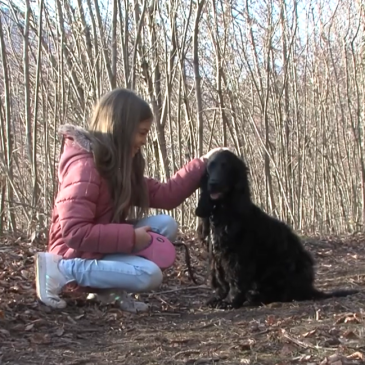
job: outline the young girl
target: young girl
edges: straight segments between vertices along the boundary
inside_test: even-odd
[[[167,183],[161,183],[152,178],[144,178],[145,162],[141,150],[146,141],[153,119],[152,111],[147,103],[131,91],[124,89],[115,89],[101,98],[94,111],[88,130],[69,125],[61,126],[60,131],[64,139],[63,151],[60,158],[58,175],[59,181],[59,189],[53,212],[49,235],[48,252],[39,253],[35,256],[37,297],[45,304],[55,308],[65,308],[66,302],[58,296],[65,285],[71,283],[88,288],[103,302],[117,301],[123,310],[134,312],[148,310],[147,304],[134,301],[126,292],[143,292],[155,289],[162,283],[162,273],[159,267],[153,262],[134,254],[144,249],[150,244],[151,238],[149,231],[155,232],[172,241],[176,238],[178,226],[175,220],[166,214],[142,218],[150,207],[169,210],[176,208],[196,190],[205,168],[205,162],[210,155],[221,148],[214,149],[203,157],[194,159],[182,168]]]

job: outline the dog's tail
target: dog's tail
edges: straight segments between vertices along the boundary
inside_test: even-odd
[[[352,289],[344,290],[336,290],[328,293],[320,291],[316,289],[314,289],[312,293],[313,299],[316,300],[340,297],[345,297],[350,295],[354,295],[360,292],[359,291],[359,290]]]

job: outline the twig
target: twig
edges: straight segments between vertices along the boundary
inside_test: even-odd
[[[317,349],[317,350],[320,349],[328,350],[337,351],[337,349],[324,347],[316,345],[311,345],[313,344],[303,342],[291,336],[284,330],[281,331],[282,336],[290,341],[303,348],[308,349],[306,348]]]
[[[181,242],[174,242],[174,245],[177,246],[184,247],[185,249],[185,259],[189,275],[191,279],[195,284],[199,284],[196,280],[193,273],[191,266],[190,254],[188,246],[185,243]]]
[[[156,295],[156,298],[160,301],[168,306],[173,309],[176,309],[177,307],[172,305],[166,301],[158,295]]]
[[[156,313],[151,313],[150,316],[168,316],[177,317],[182,315],[182,313],[165,312],[160,312]]]
[[[183,350],[185,351],[180,351],[176,353],[173,357],[174,358],[178,357],[180,355],[184,355],[188,356],[194,354],[199,354],[201,353],[200,350]]]
[[[198,289],[211,290],[211,288],[207,286],[203,285],[199,285],[197,286],[183,287],[169,290],[165,291],[157,292],[148,294],[151,296],[151,295],[155,295],[171,293],[180,291],[189,290]]]

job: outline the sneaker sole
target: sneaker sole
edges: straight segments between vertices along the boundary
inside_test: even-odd
[[[35,255],[34,266],[36,282],[36,292],[38,299],[42,301],[42,297],[41,293],[40,288],[45,285],[44,280],[44,276],[40,274],[42,270],[43,265],[42,265],[41,261],[43,261],[41,256],[44,256],[40,253],[36,253]],[[43,280],[41,279],[42,277],[43,279]]]
[[[45,253],[35,253],[35,261],[34,265],[35,265],[36,291],[37,296],[40,301],[45,304],[52,307],[61,309],[66,307],[67,303],[61,299],[59,302],[51,301],[53,300],[48,300],[46,293],[42,293],[41,288],[46,288],[46,275],[42,275],[46,269],[46,260]],[[42,299],[46,297],[46,300]],[[55,305],[56,302],[59,305]]]

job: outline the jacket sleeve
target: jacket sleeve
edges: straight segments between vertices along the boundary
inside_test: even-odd
[[[71,248],[79,251],[90,252],[95,252],[104,254],[113,253],[131,253],[134,243],[134,229],[132,225],[128,224],[96,224],[95,219],[96,205],[100,194],[101,178],[94,165],[92,159],[83,158],[78,160],[71,162],[64,173],[60,172],[60,187],[58,196],[56,202],[61,228],[63,238],[66,245]]]
[[[205,163],[200,159],[197,158],[192,160],[177,172],[166,183],[162,183],[152,178],[146,178],[149,194],[150,208],[164,209],[169,210],[176,208],[185,200],[192,195],[199,186],[200,180],[204,173],[205,169]]]

